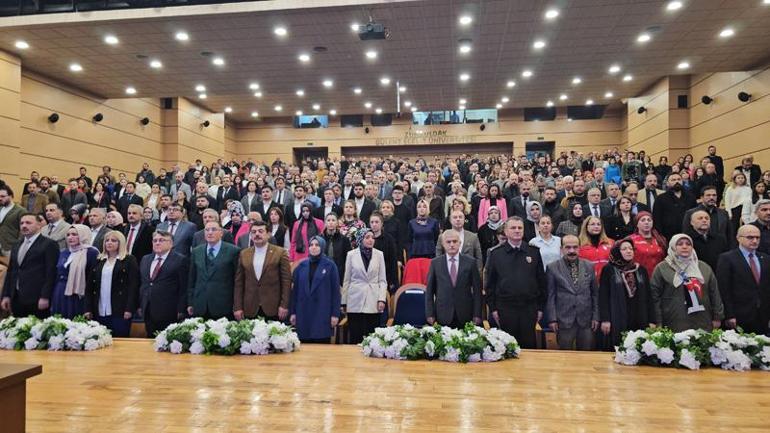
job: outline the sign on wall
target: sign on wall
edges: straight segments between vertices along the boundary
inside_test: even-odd
[[[412,130],[410,129],[403,134],[403,136],[397,137],[387,137],[375,139],[375,145],[381,146],[386,145],[403,145],[426,144],[453,144],[474,143],[477,137],[473,135],[449,135],[447,129],[439,130]]]

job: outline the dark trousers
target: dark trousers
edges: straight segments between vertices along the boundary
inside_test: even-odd
[[[26,317],[31,315],[43,319],[49,317],[50,313],[50,309],[42,310],[37,309],[37,302],[31,305],[23,304],[19,301],[18,296],[12,299],[11,306],[13,316],[19,318]]]
[[[122,315],[116,315],[114,314],[109,316],[97,316],[95,320],[112,331],[112,337],[120,337],[124,338],[129,337],[131,325],[131,319],[125,320]]]
[[[320,339],[302,339],[299,341],[303,344],[330,344],[330,338],[324,338]]]
[[[360,344],[364,338],[373,332],[379,326],[380,320],[380,314],[376,313],[372,314],[368,313],[347,313],[349,333],[349,344]]]
[[[502,330],[514,336],[522,348],[528,349],[532,349],[536,348],[536,338],[535,327],[537,319],[537,306],[535,303],[520,305],[512,305],[505,302],[498,302],[497,307],[500,321],[499,325]]]
[[[144,316],[145,327],[147,335],[147,338],[154,338],[156,333],[164,330],[171,324],[176,322],[176,320],[167,321],[163,320],[158,320],[154,318],[150,309],[149,303],[146,308],[143,312]]]

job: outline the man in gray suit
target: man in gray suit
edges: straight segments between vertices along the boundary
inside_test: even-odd
[[[58,243],[60,251],[62,251],[67,248],[66,241],[66,234],[71,226],[63,218],[63,212],[61,206],[57,203],[49,203],[46,207],[45,214],[48,225],[42,228],[41,233],[44,236]]]
[[[446,232],[453,231],[458,234],[460,241],[460,252],[461,254],[470,256],[476,260],[477,267],[480,275],[483,271],[483,258],[480,243],[477,234],[464,230],[465,216],[463,212],[459,210],[453,210],[450,215],[451,229],[446,230],[439,236],[436,248],[436,257],[445,253],[442,240]]]
[[[183,221],[184,209],[177,203],[172,203],[169,207],[167,220],[158,226],[156,230],[169,232],[173,237],[173,251],[185,257],[190,257],[192,241],[197,228],[195,224],[188,221]]]
[[[172,184],[169,189],[169,194],[176,200],[178,191],[183,191],[186,195],[186,200],[189,202],[192,196],[192,191],[190,185],[184,182],[184,174],[178,171],[175,175],[175,180]]]
[[[92,245],[101,253],[103,249],[103,239],[105,234],[111,230],[105,225],[106,212],[104,208],[92,208],[89,213],[88,218],[92,236]]]
[[[562,259],[547,265],[548,295],[546,305],[546,316],[549,321],[549,326],[556,334],[559,348],[563,350],[573,350],[573,346],[578,350],[591,350],[593,343],[593,334],[598,327],[598,300],[599,292],[592,263],[578,257],[579,241],[575,235],[567,235],[562,238]]]
[[[477,325],[481,323],[482,302],[480,274],[474,258],[460,253],[460,236],[455,230],[446,230],[442,237],[443,249],[446,253],[431,260],[427,277],[426,298],[426,320],[431,325],[437,322],[441,325],[456,328],[462,328],[466,323],[471,321]]]

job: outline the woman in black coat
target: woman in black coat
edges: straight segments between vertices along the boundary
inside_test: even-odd
[[[610,261],[602,270],[599,283],[599,317],[601,325],[601,332],[604,336],[600,341],[599,347],[603,350],[612,351],[616,345],[621,344],[621,334],[625,331],[643,329],[654,325],[652,306],[650,282],[646,269],[634,260],[634,245],[630,239],[626,238],[615,243],[610,252]]]
[[[129,337],[132,317],[138,305],[139,297],[139,267],[135,258],[131,255],[127,254],[125,237],[119,231],[109,231],[104,236],[103,253],[98,256],[99,260],[90,274],[86,283],[85,304],[85,316],[98,322],[110,329],[114,337]]]
[[[636,229],[633,215],[631,214],[632,205],[631,201],[626,197],[622,197],[618,199],[613,215],[606,218],[604,221],[607,236],[616,241],[622,239],[635,233]]]
[[[338,226],[338,219],[335,213],[331,213],[326,216],[324,230],[322,235],[326,243],[324,254],[336,264],[339,275],[339,280],[341,283],[344,279],[345,266],[347,254],[351,249],[351,245],[349,239],[340,233]]]

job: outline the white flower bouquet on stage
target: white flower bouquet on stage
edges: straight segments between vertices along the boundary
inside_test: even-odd
[[[622,345],[615,347],[615,362],[625,365],[640,365],[680,367],[696,370],[703,366],[718,366],[726,370],[747,371],[756,368],[770,371],[770,338],[762,335],[748,334],[733,330],[716,330],[709,332],[702,330],[688,330],[676,333],[666,328],[649,328],[645,330],[629,331],[622,334]]]
[[[521,350],[515,338],[509,334],[496,328],[488,330],[468,322],[462,329],[455,329],[438,325],[416,328],[410,325],[400,325],[377,329],[363,340],[361,345],[363,354],[370,357],[405,360],[435,359],[452,362],[489,362],[518,357]]]
[[[0,348],[8,350],[91,351],[103,348],[112,345],[112,338],[109,330],[95,321],[90,321],[80,316],[72,320],[54,316],[44,319],[40,319],[34,316],[24,318],[10,317],[0,321]]]
[[[267,322],[262,319],[235,321],[231,321],[225,318],[205,321],[201,318],[191,318],[179,323],[175,323],[170,325],[156,336],[154,346],[157,351],[166,351],[176,354],[189,352],[193,354],[246,355],[263,355],[271,353],[292,352],[298,350],[300,346],[300,342],[296,333],[292,331],[291,327],[282,323],[274,321]]]

